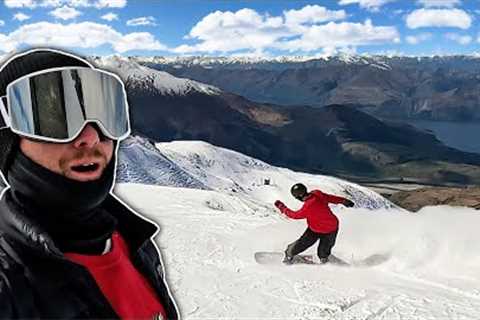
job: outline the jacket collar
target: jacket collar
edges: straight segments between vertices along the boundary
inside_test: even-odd
[[[22,214],[22,208],[14,202],[11,194],[11,190],[8,189],[3,191],[0,201],[0,231],[38,253],[63,258],[62,254],[46,231]],[[136,212],[131,209],[112,193],[110,193],[102,204],[102,207],[115,217],[118,221],[117,229],[126,240],[130,247],[132,252],[138,251],[144,243],[154,236],[159,230],[157,225],[139,216]]]

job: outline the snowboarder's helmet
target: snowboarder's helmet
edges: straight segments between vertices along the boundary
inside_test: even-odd
[[[301,183],[296,183],[298,184],[293,185],[291,189],[291,192],[292,196],[299,200],[302,200],[307,193],[307,189],[305,185]]]

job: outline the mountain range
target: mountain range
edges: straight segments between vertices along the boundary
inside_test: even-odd
[[[179,140],[201,140],[245,154],[277,166],[287,167],[295,170],[360,178],[412,181],[424,183],[451,183],[468,184],[480,182],[480,155],[462,152],[445,146],[431,134],[407,125],[382,121],[354,107],[346,105],[330,105],[323,108],[313,108],[304,106],[288,107],[255,102],[238,95],[226,92],[216,87],[188,79],[177,78],[167,72],[155,70],[139,64],[134,58],[106,57],[93,59],[101,67],[118,73],[125,81],[129,94],[133,131],[156,142]]]
[[[137,57],[132,59],[142,64],[161,71],[166,71],[174,76],[188,78],[219,87],[225,91],[237,94],[256,102],[293,106],[304,105],[319,107],[335,104],[349,105],[383,118],[392,119],[409,119],[461,121],[480,121],[480,75],[480,59],[478,55],[466,56],[404,57],[345,55],[324,58],[308,59],[303,57],[264,59],[240,58],[182,57],[171,58],[159,57]]]

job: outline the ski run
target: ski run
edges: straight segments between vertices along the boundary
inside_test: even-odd
[[[168,158],[180,168],[203,183],[207,188],[200,189],[127,183],[118,184],[115,190],[128,204],[160,225],[161,230],[156,239],[162,251],[169,283],[184,319],[389,319],[480,319],[480,243],[478,233],[480,214],[472,209],[441,206],[424,208],[419,213],[410,213],[398,208],[368,189],[330,177],[309,175],[271,166],[240,154],[200,142],[175,142],[156,144],[158,154]],[[384,263],[374,266],[341,267],[334,265],[260,265],[255,262],[254,253],[258,251],[283,251],[287,245],[297,239],[305,229],[305,221],[287,219],[278,213],[271,203],[278,198],[295,210],[302,204],[289,196],[289,187],[300,180],[310,187],[352,198],[359,206],[350,210],[340,205],[331,207],[340,219],[340,231],[333,254],[353,264],[375,254],[388,258]],[[315,255],[316,245],[306,252]]]

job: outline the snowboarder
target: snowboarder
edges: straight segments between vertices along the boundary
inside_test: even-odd
[[[58,50],[36,49],[15,55],[0,67],[0,129],[0,169],[7,186],[0,196],[0,318],[141,318],[178,319],[178,311],[166,283],[159,251],[152,239],[159,227],[128,208],[112,191],[114,181],[119,141],[130,134],[126,93],[123,84],[116,75],[97,69],[86,60]]]
[[[292,196],[304,203],[301,209],[297,211],[290,210],[284,203],[279,200],[275,201],[274,205],[284,214],[290,218],[295,219],[307,219],[308,227],[302,236],[296,241],[288,245],[285,251],[284,263],[289,264],[293,262],[294,257],[312,246],[319,239],[319,243],[317,253],[321,263],[327,263],[336,239],[339,225],[338,218],[333,214],[328,205],[329,203],[342,204],[348,207],[353,207],[354,203],[352,201],[342,197],[327,194],[317,190],[308,192],[306,186],[300,183],[298,183],[292,186],[291,191]]]

